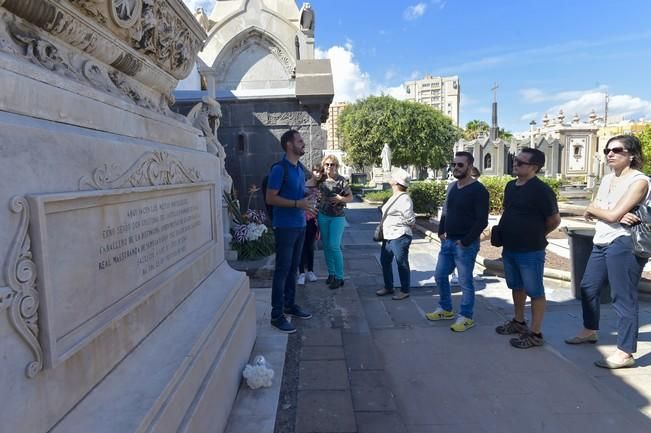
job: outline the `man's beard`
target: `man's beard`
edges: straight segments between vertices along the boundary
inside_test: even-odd
[[[467,170],[461,173],[453,172],[453,177],[455,177],[457,179],[462,179],[466,177],[467,177],[468,172]]]

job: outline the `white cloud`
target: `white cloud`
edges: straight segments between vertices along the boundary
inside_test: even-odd
[[[598,93],[603,93],[606,88],[605,85],[597,88],[584,90],[575,90],[552,93],[546,93],[542,90],[537,88],[528,88],[520,90],[520,93],[523,99],[527,102],[535,103],[549,101],[559,101],[561,102],[579,98],[584,95],[597,92]]]
[[[440,10],[444,9],[447,4],[447,0],[433,0],[430,2],[434,5],[438,5],[438,6]]]
[[[546,97],[543,91],[539,89],[535,88],[528,88],[520,90],[520,94],[525,101],[533,103],[545,101]]]
[[[617,117],[629,120],[636,120],[642,118],[651,118],[651,102],[635,96],[623,94],[609,96],[608,115],[613,118]],[[599,114],[603,113],[605,102],[605,94],[600,91],[589,91],[577,97],[551,107],[548,112],[553,114],[557,113],[562,109],[566,116],[573,116],[576,112],[584,121],[593,109]]]
[[[592,40],[588,41],[580,40],[576,40],[522,50],[516,51],[504,51],[503,53],[465,62],[455,65],[440,67],[436,72],[443,75],[489,69],[499,65],[518,63],[519,65],[538,63],[544,64],[550,61],[556,61],[560,55],[572,55],[578,53],[584,53],[588,50],[611,45],[643,40],[651,39],[651,31],[644,31],[646,32],[626,34],[618,37],[611,37],[600,40]]]
[[[333,46],[325,50],[315,48],[315,57],[318,59],[330,59],[332,68],[335,93],[334,101],[339,102],[355,102],[356,100],[365,98],[371,95],[377,95],[384,94],[392,96],[398,99],[405,99],[407,95],[403,85],[394,86],[394,87],[379,83],[374,82],[368,73],[363,71],[355,59],[352,42],[349,39],[344,46]]]
[[[202,7],[207,15],[210,15],[213,8],[215,4],[215,0],[183,0],[186,5],[190,10],[193,14],[197,8]]]
[[[335,93],[334,101],[339,102],[353,102],[359,99],[367,97],[371,94],[371,80],[369,74],[362,71],[359,65],[354,60],[354,55],[352,51],[352,44],[348,42],[343,46],[333,46],[324,51],[316,47],[315,54],[316,59],[330,59],[332,68]]]
[[[531,113],[527,113],[521,116],[520,120],[525,121],[535,120],[535,119],[539,117],[539,113],[537,112],[529,112]]]
[[[424,15],[427,9],[427,3],[421,2],[414,5],[407,7],[403,14],[403,18],[408,21],[416,20],[417,19]]]

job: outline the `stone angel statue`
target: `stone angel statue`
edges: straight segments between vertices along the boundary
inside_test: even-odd
[[[300,26],[301,30],[305,33],[309,33],[314,34],[315,19],[315,15],[310,3],[304,3],[300,11]]]
[[[226,156],[225,151],[217,136],[217,131],[220,125],[222,115],[221,106],[216,100],[209,96],[205,96],[200,103],[197,104],[192,108],[187,117],[191,124],[196,128],[202,131],[206,139],[207,151],[216,156],[221,160],[221,169],[223,188],[224,192],[230,193],[232,188],[233,180],[225,168]]]

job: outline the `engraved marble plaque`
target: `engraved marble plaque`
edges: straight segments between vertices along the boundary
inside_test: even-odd
[[[37,195],[27,197],[32,207],[33,248],[40,275],[38,286],[41,293],[43,318],[42,327],[47,363],[52,367],[69,357],[118,319],[146,299],[153,292],[182,269],[188,266],[216,242],[214,183],[194,184],[100,191]]]

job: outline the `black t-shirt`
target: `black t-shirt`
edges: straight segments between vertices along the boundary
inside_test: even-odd
[[[517,252],[526,252],[544,250],[547,244],[545,233],[545,219],[559,212],[556,198],[552,189],[536,176],[520,186],[516,186],[516,180],[510,181],[505,188],[504,201],[504,211],[499,224],[504,249]]]
[[[460,240],[464,246],[468,246],[479,237],[488,223],[489,203],[489,194],[485,187],[480,182],[476,181],[462,188],[458,188],[458,183],[455,182],[448,192],[446,199],[447,212],[441,219],[439,226],[439,234],[446,233],[447,238],[451,240]]]

